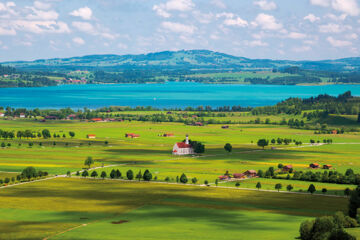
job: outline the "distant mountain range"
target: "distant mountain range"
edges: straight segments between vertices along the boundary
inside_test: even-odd
[[[138,69],[165,69],[169,70],[173,69],[196,70],[206,69],[221,70],[260,70],[279,69],[291,66],[297,66],[303,69],[312,70],[337,71],[360,71],[360,57],[348,58],[333,60],[309,61],[276,60],[266,59],[252,59],[234,56],[227,54],[206,50],[182,50],[180,51],[166,51],[146,54],[132,55],[89,55],[80,57],[43,59],[32,61],[23,61],[3,62],[2,65],[8,65],[25,70],[68,70],[83,69],[92,70],[96,69],[109,70]]]

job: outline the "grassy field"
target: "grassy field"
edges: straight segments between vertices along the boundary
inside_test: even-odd
[[[250,235],[256,235],[261,239],[293,239],[298,236],[299,223],[308,218],[345,210],[348,200],[343,197],[313,196],[306,194],[294,194],[241,190],[233,188],[220,188],[160,183],[128,182],[96,179],[56,178],[56,179],[34,182],[0,189],[0,239],[55,239],[113,239],[114,235],[121,239],[184,239],[217,239],[222,237],[238,239]],[[335,170],[344,173],[350,166],[357,174],[360,167],[360,133],[351,133],[335,135],[317,134],[310,130],[292,129],[285,126],[266,124],[231,124],[229,129],[222,129],[220,124],[213,124],[202,127],[188,126],[181,123],[159,123],[130,121],[120,122],[38,121],[28,120],[0,120],[0,128],[4,130],[23,130],[30,129],[35,132],[40,132],[45,128],[61,136],[65,134],[65,138],[0,140],[12,146],[0,148],[0,179],[15,176],[27,166],[33,166],[39,170],[47,171],[52,175],[64,174],[68,171],[75,172],[84,168],[84,161],[89,155],[95,159],[94,167],[101,167],[96,172],[106,171],[108,175],[112,169],[119,169],[124,176],[129,168],[135,173],[149,169],[159,182],[168,177],[173,181],[184,172],[189,179],[196,177],[201,185],[207,179],[213,187],[216,178],[228,171],[232,173],[241,173],[249,169],[264,170],[279,164],[292,164],[295,171],[309,171],[309,163],[332,164]],[[174,143],[184,140],[186,134],[190,134],[190,139],[203,142],[206,147],[205,153],[197,156],[173,156],[171,153]],[[249,179],[241,182],[240,188],[254,188],[257,181],[261,181],[263,190],[273,190],[276,183],[282,183],[284,191],[287,184],[292,184],[295,191],[306,191],[310,182],[274,179]],[[279,137],[295,139],[304,143],[300,148],[293,145],[272,145],[262,149],[256,145],[257,140],[263,138],[270,139]],[[346,187],[352,188],[356,186],[325,183],[314,183],[318,191],[325,187],[329,194],[342,195]],[[321,141],[330,137],[334,144],[318,145],[309,145],[310,139]],[[125,138],[125,133],[133,133],[140,134],[140,138],[134,139]],[[225,143],[231,143],[234,151],[227,153],[223,148]],[[175,137],[162,137],[158,135],[171,132]],[[234,187],[235,183],[220,183],[220,186]],[[88,140],[86,134],[96,134],[96,139]],[[74,138],[69,137],[68,131],[76,132]],[[119,224],[112,224],[122,220],[126,221]],[[136,231],[140,224],[142,231]]]
[[[318,196],[260,192],[181,185],[141,183],[135,181],[130,183],[117,181],[67,178],[59,178],[51,180],[22,185],[0,190],[1,217],[0,226],[0,239],[24,239],[28,240],[48,238],[49,239],[115,239],[126,239],[130,238],[141,239],[199,239],[206,238],[213,240],[225,235],[229,239],[235,239],[234,236],[244,236],[257,233],[258,239],[293,239],[298,236],[299,223],[305,219],[346,209],[347,200],[343,198],[333,198]],[[121,224],[112,224],[122,220],[128,221]],[[312,204],[319,201],[323,204]],[[141,225],[141,232],[137,229]],[[75,227],[79,228],[68,231]]]

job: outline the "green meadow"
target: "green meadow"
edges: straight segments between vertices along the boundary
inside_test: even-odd
[[[257,239],[295,239],[298,235],[299,223],[305,219],[326,214],[331,214],[339,210],[346,210],[346,198],[331,198],[323,196],[260,192],[185,185],[157,184],[138,182],[126,182],[96,179],[58,178],[41,182],[26,184],[0,190],[1,217],[0,224],[0,239],[112,239],[130,239],[200,239],[205,238],[216,239],[222,236],[233,239],[250,234],[257,234]],[[319,201],[323,204],[312,204]]]
[[[31,166],[54,175],[65,175],[69,170],[72,174],[85,168],[84,161],[89,155],[94,159],[98,174],[104,171],[109,175],[112,169],[119,169],[126,180],[126,171],[132,169],[135,175],[148,169],[157,182],[145,182],[87,178],[63,177],[8,187],[0,188],[0,239],[115,239],[170,239],[216,239],[224,237],[230,239],[242,239],[250,235],[257,239],[294,239],[299,236],[298,229],[302,220],[346,210],[348,199],[343,196],[345,188],[353,189],[357,186],[326,183],[314,183],[317,191],[315,195],[247,190],[246,188],[254,189],[259,180],[262,184],[262,190],[274,190],[275,184],[281,183],[285,192],[288,184],[294,185],[293,192],[306,192],[310,182],[281,179],[265,179],[261,178],[241,180],[237,190],[234,182],[220,182],[216,189],[214,181],[226,172],[241,173],[251,169],[264,171],[270,167],[277,168],[278,164],[292,164],[295,171],[309,171],[309,163],[331,164],[334,170],[344,173],[350,167],[358,174],[360,167],[360,133],[330,134],[314,134],[314,130],[294,129],[285,126],[266,124],[230,124],[228,129],[222,129],[220,124],[211,124],[201,127],[185,125],[181,123],[161,123],[130,121],[116,122],[45,121],[26,120],[0,120],[0,128],[4,130],[31,130],[38,133],[44,129],[61,136],[60,138],[4,139],[0,141],[11,145],[0,149],[0,178],[16,176],[26,167]],[[184,140],[186,133],[193,140],[205,143],[206,150],[204,154],[189,156],[172,156],[172,148],[175,143]],[[270,145],[262,149],[255,143],[262,138],[271,139],[288,138],[303,142],[303,146],[287,145]],[[183,173],[190,179],[196,177],[198,181],[197,185],[174,184],[175,179]],[[333,144],[310,145],[310,139],[321,142],[325,139],[333,139]],[[136,133],[141,137],[133,139],[125,138],[125,133]],[[230,154],[224,150],[225,143],[232,143],[233,150]],[[95,134],[97,139],[86,139],[87,134]],[[165,133],[173,133],[174,137],[161,137]],[[327,188],[327,195],[321,195],[321,188]],[[201,186],[206,180],[210,183],[210,187]],[[75,132],[75,137],[69,137],[69,131]],[[165,183],[165,178],[170,178],[172,183]],[[358,229],[351,229],[355,236]],[[325,171],[319,168],[311,171]],[[272,116],[259,116],[264,119]]]

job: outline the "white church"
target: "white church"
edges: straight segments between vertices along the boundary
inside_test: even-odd
[[[189,143],[189,139],[187,134],[185,142],[179,142],[174,145],[172,153],[174,155],[184,155],[195,154],[194,150],[190,144]]]

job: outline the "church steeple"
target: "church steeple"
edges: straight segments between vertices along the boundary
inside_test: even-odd
[[[185,143],[188,144],[189,144],[189,138],[187,133],[186,135],[186,139]]]

